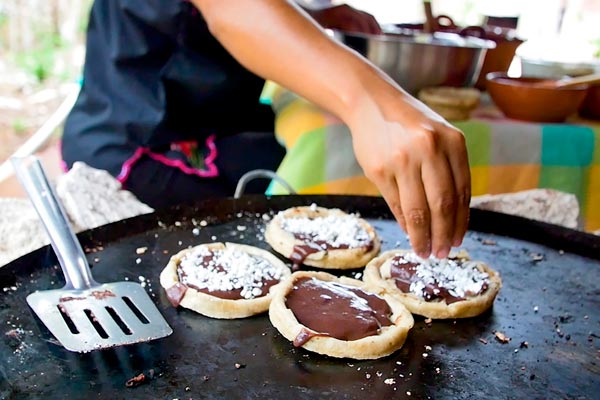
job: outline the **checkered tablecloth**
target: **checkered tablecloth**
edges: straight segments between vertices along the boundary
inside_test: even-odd
[[[536,188],[549,188],[575,194],[579,200],[584,228],[588,230],[600,230],[600,123],[576,120],[561,124],[541,124],[513,121],[485,111],[466,121],[454,123],[465,133],[471,169],[473,195],[507,193]],[[354,156],[349,130],[341,121],[309,102],[282,88],[267,85],[262,99],[271,103],[276,113],[276,133],[278,138],[287,149],[287,154],[277,172],[283,178],[298,192],[304,194],[360,194],[375,195],[379,194],[376,188],[364,175]],[[274,194],[285,193],[285,189],[276,183],[272,183],[267,193]]]

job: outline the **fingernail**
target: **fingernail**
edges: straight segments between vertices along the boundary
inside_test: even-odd
[[[436,253],[436,257],[439,259],[441,259],[446,258],[449,254],[449,249],[443,249],[441,250],[440,250]]]
[[[428,248],[421,250],[422,249],[416,250],[415,249],[415,253],[420,257],[426,259],[431,255],[431,249],[429,248]]]
[[[459,239],[455,239],[452,244],[453,247],[457,247],[461,245],[463,241],[463,239],[461,238],[457,238]]]

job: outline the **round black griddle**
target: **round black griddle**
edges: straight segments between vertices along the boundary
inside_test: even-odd
[[[142,280],[174,331],[170,337],[152,342],[85,354],[70,353],[57,344],[30,311],[24,298],[33,291],[61,287],[64,282],[53,252],[48,246],[29,254],[0,269],[0,399],[44,398],[240,399],[321,398],[373,399],[402,398],[553,398],[594,399],[600,395],[600,237],[521,218],[474,210],[464,246],[474,258],[484,260],[501,273],[504,285],[492,310],[477,318],[429,322],[418,316],[404,347],[389,357],[373,361],[334,359],[297,349],[271,326],[266,314],[242,320],[213,320],[184,309],[173,309],[159,285],[158,276],[172,254],[188,246],[211,241],[241,242],[269,249],[262,236],[266,216],[291,206],[315,203],[359,213],[373,224],[383,240],[383,248],[407,247],[409,243],[380,198],[343,196],[284,196],[271,198],[253,197],[208,201],[192,206],[182,206],[104,226],[79,235],[98,281]],[[127,388],[128,380],[143,373],[147,380]],[[502,344],[494,334],[502,333],[511,340]],[[135,249],[148,246],[148,252],[138,255]]]

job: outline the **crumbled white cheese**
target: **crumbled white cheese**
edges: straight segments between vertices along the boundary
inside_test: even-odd
[[[413,253],[401,254],[401,258],[396,260],[397,263],[404,263],[409,262],[418,264],[415,271],[416,280],[411,283],[410,288],[410,292],[420,297],[425,297],[425,286],[436,284],[440,287],[447,289],[451,295],[458,298],[462,298],[480,292],[485,284],[489,283],[489,275],[479,270],[476,262],[447,259],[439,259],[432,257],[425,259],[419,257]]]
[[[281,228],[290,233],[307,237],[316,242],[324,242],[330,247],[335,248],[344,247],[355,248],[364,246],[370,243],[370,238],[368,233],[365,228],[361,225],[358,218],[354,215],[349,214],[344,216],[330,215],[324,217],[306,218],[308,217],[282,218]]]
[[[136,254],[140,255],[145,253],[148,249],[148,247],[140,247],[136,249]]]
[[[179,264],[181,282],[198,288],[210,291],[229,291],[241,289],[241,296],[246,299],[259,297],[262,293],[263,282],[269,280],[279,280],[282,275],[282,271],[263,258],[229,247],[222,250],[212,250],[204,246],[200,246],[183,258]],[[205,262],[203,258],[213,257]]]

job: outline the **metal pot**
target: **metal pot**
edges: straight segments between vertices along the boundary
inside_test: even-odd
[[[397,32],[391,31],[382,35],[375,35],[341,32],[336,32],[334,36],[343,43],[360,53],[389,75],[411,94],[417,94],[421,88],[436,86],[473,86],[478,76],[487,50],[496,47],[493,41],[472,37],[463,37],[455,33],[441,32],[436,32],[432,34],[420,33],[406,35],[399,29]]]

